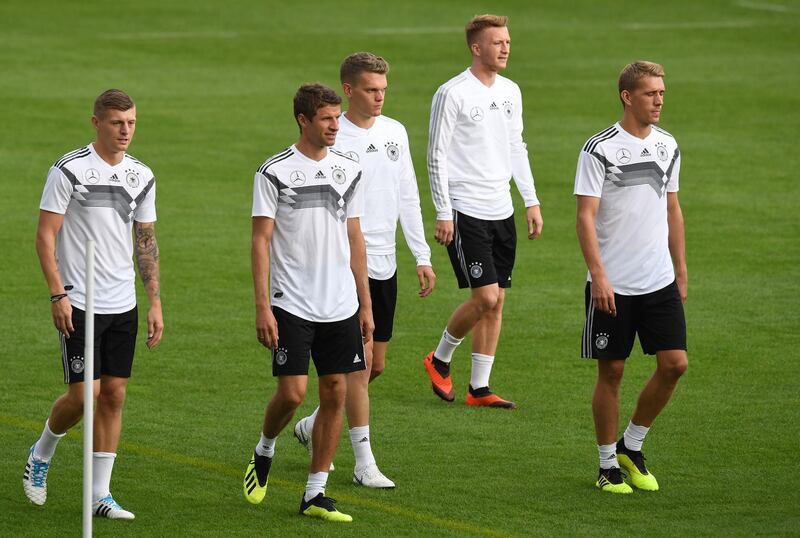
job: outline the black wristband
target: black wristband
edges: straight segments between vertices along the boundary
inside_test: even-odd
[[[53,295],[50,296],[50,301],[51,303],[55,303],[68,296],[68,294],[64,293],[63,294],[59,294]]]

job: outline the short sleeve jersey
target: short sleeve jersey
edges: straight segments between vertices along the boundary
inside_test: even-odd
[[[420,205],[419,194],[406,130],[402,124],[385,116],[378,116],[369,129],[360,128],[342,115],[340,119],[340,128],[334,148],[356,161],[361,166],[364,195],[364,214],[361,220],[361,228],[364,235],[368,258],[368,270],[370,278],[389,279],[396,270],[396,231],[399,218],[405,238],[419,265],[430,265],[431,252],[425,240]]]
[[[525,203],[526,207],[538,204],[526,146],[523,140],[522,96],[518,84],[498,74],[493,85],[488,88],[467,69],[441,86],[433,97],[429,128],[428,169],[433,201],[437,211],[437,219],[452,220],[452,209],[483,220],[502,220],[514,214],[509,183],[513,175]]]
[[[350,267],[350,252],[346,219],[362,217],[363,211],[363,199],[361,193],[361,170],[357,162],[331,149],[323,159],[316,161],[304,156],[294,145],[264,162],[255,174],[252,217],[271,217],[275,222],[270,247],[270,292],[271,304],[308,321],[327,322],[343,320],[353,315],[359,309],[355,280]]]
[[[664,130],[653,126],[649,135],[644,139],[633,136],[616,123],[588,140],[580,153],[576,173],[574,194],[601,198],[595,222],[601,258],[608,277],[616,293],[624,295],[639,295],[659,290],[672,282],[675,277],[668,246],[667,193],[679,190],[680,154],[676,140]]]
[[[114,314],[131,310],[136,304],[132,233],[133,221],[153,223],[156,219],[155,196],[155,179],[149,167],[126,153],[121,162],[113,166],[104,161],[90,144],[65,155],[49,169],[39,209],[64,215],[63,223],[58,233],[56,251],[58,268],[64,285],[73,287],[68,292],[71,303],[82,310],[86,308],[85,267],[86,244],[88,240],[95,240],[95,270],[94,307],[97,314]]]

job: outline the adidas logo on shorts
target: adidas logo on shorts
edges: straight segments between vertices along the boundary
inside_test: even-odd
[[[362,362],[358,355],[356,354],[353,361],[354,364]]]

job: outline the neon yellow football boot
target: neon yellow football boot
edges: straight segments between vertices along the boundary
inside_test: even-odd
[[[647,491],[657,491],[659,487],[657,480],[648,470],[645,464],[645,457],[641,451],[633,451],[626,448],[624,443],[624,439],[620,439],[617,444],[616,451],[619,464],[624,470],[630,484],[639,489]]]
[[[267,489],[268,477],[272,461],[271,458],[254,453],[246,469],[243,481],[243,493],[246,500],[252,504],[258,504],[262,502],[265,496]]]
[[[631,487],[623,481],[621,471],[619,467],[614,467],[607,469],[600,469],[597,482],[596,483],[596,487],[606,492],[620,494],[629,494],[633,491]]]
[[[353,518],[349,515],[339,512],[335,506],[336,501],[330,497],[326,497],[321,493],[307,502],[304,495],[301,499],[300,514],[312,517],[316,517],[326,521],[339,522],[352,522]]]

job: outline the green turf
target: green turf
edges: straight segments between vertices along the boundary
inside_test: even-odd
[[[151,353],[140,344],[112,489],[120,502],[138,514],[134,523],[95,521],[96,536],[214,536],[366,534],[371,535],[797,535],[800,531],[798,457],[798,231],[797,139],[800,116],[800,4],[785,0],[725,2],[510,2],[501,7],[485,2],[211,2],[173,3],[148,0],[130,3],[15,1],[0,3],[0,170],[4,194],[0,198],[0,318],[4,320],[0,392],[0,536],[60,536],[80,533],[80,428],[62,442],[52,467],[48,505],[41,509],[26,502],[19,485],[24,459],[62,385],[56,341],[33,243],[38,204],[47,168],[57,157],[92,140],[89,118],[92,99],[108,86],[125,88],[138,102],[138,129],[131,153],[153,167],[158,178],[159,237],[166,332],[162,346]],[[434,216],[424,168],[430,100],[437,86],[468,65],[461,27],[472,14],[494,10],[509,13],[513,48],[508,75],[520,84],[525,100],[526,133],[546,223],[541,240],[521,242],[492,384],[521,408],[515,413],[468,409],[460,402],[469,377],[468,344],[459,349],[453,366],[459,400],[450,406],[435,399],[423,377],[421,358],[434,346],[450,310],[461,300],[443,248],[433,248],[439,288],[427,301],[416,299],[411,256],[401,249],[399,312],[386,375],[372,388],[373,447],[383,470],[399,484],[395,492],[364,491],[349,484],[353,454],[345,440],[327,490],[356,521],[351,527],[336,527],[296,516],[307,458],[288,431],[280,439],[266,504],[252,508],[242,499],[240,477],[258,434],[263,407],[274,386],[266,355],[254,339],[249,244],[252,177],[258,164],[297,139],[290,100],[299,83],[318,80],[335,86],[340,60],[351,52],[367,49],[386,56],[393,66],[385,113],[406,123],[414,152],[429,237]],[[596,455],[589,405],[595,368],[578,357],[585,269],[574,234],[573,182],[576,157],[584,140],[620,117],[615,78],[623,64],[642,57],[664,63],[668,90],[662,126],[677,136],[683,156],[681,199],[685,214],[690,284],[687,311],[691,368],[646,442],[647,455],[663,491],[616,498],[595,491]],[[623,422],[653,365],[636,350],[623,385]]]

